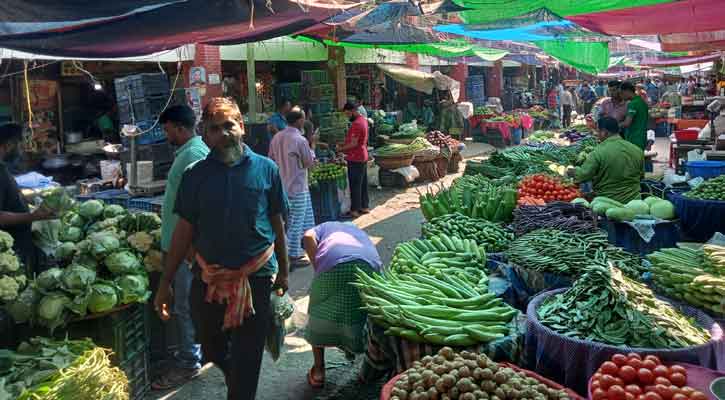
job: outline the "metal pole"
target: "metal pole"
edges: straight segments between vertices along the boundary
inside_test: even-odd
[[[257,120],[257,100],[256,81],[255,58],[255,43],[246,43],[247,58],[247,71],[248,93],[249,117],[250,122],[255,123]]]
[[[137,185],[137,180],[138,176],[137,171],[137,146],[135,132],[133,136],[128,136],[130,151],[130,166],[131,170],[129,174],[129,188],[132,192]]]

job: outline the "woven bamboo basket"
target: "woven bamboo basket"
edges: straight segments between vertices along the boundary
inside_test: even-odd
[[[395,169],[404,167],[412,165],[414,157],[414,154],[400,154],[402,155],[391,156],[385,157],[375,156],[374,162],[383,169]]]
[[[407,145],[412,143],[415,138],[403,139],[402,138],[400,139],[388,138],[390,139],[386,139],[386,143],[393,144],[400,144]]]

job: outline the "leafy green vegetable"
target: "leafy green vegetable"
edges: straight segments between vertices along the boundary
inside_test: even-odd
[[[88,304],[88,309],[94,313],[98,313],[107,311],[115,307],[118,302],[118,297],[116,291],[112,286],[105,284],[96,284],[91,286]]]
[[[78,213],[86,219],[90,220],[94,220],[101,216],[104,210],[104,206],[102,202],[98,200],[89,200],[84,202],[80,205]]]
[[[104,262],[109,271],[115,275],[120,275],[133,274],[139,272],[140,268],[140,262],[132,252],[128,251],[121,251],[112,254],[105,259]]]
[[[65,213],[61,219],[62,222],[67,225],[74,226],[79,228],[83,228],[87,222],[80,215],[72,211],[68,211],[70,212]]]
[[[20,286],[16,280],[9,276],[2,276],[0,279],[0,301],[5,302],[10,302],[16,299],[18,295],[18,291],[20,290]]]
[[[120,248],[120,242],[116,236],[111,232],[102,231],[89,235],[90,251],[91,254],[98,259],[104,258]]]
[[[144,231],[140,231],[132,234],[128,236],[127,240],[130,246],[137,251],[141,253],[145,253],[149,251],[153,244],[154,240],[152,236],[148,233]]]
[[[19,270],[20,264],[18,259],[14,252],[10,251],[5,251],[7,252],[0,253],[0,273],[4,272],[8,273],[9,272],[15,272]]]
[[[56,257],[60,260],[69,260],[73,258],[76,253],[76,244],[71,242],[65,242],[60,245],[56,250]]]
[[[35,314],[35,310],[40,299],[40,294],[33,285],[28,285],[13,302],[8,303],[5,307],[6,310],[11,316],[16,323],[24,323],[32,320]]]
[[[14,245],[14,240],[12,236],[8,233],[4,231],[0,231],[0,251],[7,251],[12,249]]]
[[[81,265],[72,265],[65,269],[61,278],[63,288],[69,292],[74,293],[80,293],[86,290],[88,286],[95,282],[96,278],[96,272],[93,270]]]
[[[71,304],[71,300],[68,296],[61,292],[52,292],[42,297],[37,310],[38,322],[52,330],[59,326],[65,324],[67,315],[66,307]]]
[[[103,211],[103,217],[106,219],[115,217],[123,215],[127,212],[122,206],[114,204],[105,207]]]
[[[42,199],[41,207],[54,211],[57,214],[61,214],[73,208],[75,202],[65,189],[61,188],[57,188],[45,192],[41,195]]]
[[[32,227],[34,243],[47,255],[53,257],[56,249],[60,244],[59,238],[62,227],[62,223],[58,220],[47,220],[43,221],[36,221],[32,223]]]
[[[70,242],[77,243],[83,239],[83,232],[80,228],[73,226],[63,226],[60,231],[59,240],[63,242]]]
[[[151,293],[148,289],[148,280],[145,276],[137,275],[125,275],[116,279],[115,283],[120,288],[120,302],[123,304],[127,304],[135,302],[143,303],[147,301],[151,294]]]
[[[36,279],[36,283],[39,289],[46,291],[51,291],[59,287],[63,273],[63,270],[59,268],[51,268],[39,274]]]

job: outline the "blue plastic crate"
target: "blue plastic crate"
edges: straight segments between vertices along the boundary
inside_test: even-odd
[[[106,204],[113,204],[122,206],[127,209],[130,196],[127,191],[120,189],[113,189],[94,193],[93,195],[95,199],[102,201]]]
[[[319,182],[317,186],[311,187],[310,191],[314,215],[316,224],[319,224],[325,222],[338,220],[340,215],[340,205],[337,190],[337,184],[334,182]]]
[[[134,210],[146,211],[160,213],[162,209],[164,196],[157,196],[155,197],[149,197],[145,198],[141,197],[129,199],[128,208]]]
[[[721,161],[688,161],[686,165],[687,171],[692,178],[699,177],[706,179],[713,178],[725,174],[725,162]]]
[[[646,255],[663,248],[675,247],[680,240],[680,230],[678,221],[666,221],[660,222],[655,225],[655,234],[648,243],[646,242],[633,227],[625,223],[610,221],[604,218],[604,226],[608,235],[608,241],[614,245],[634,254],[638,254],[642,256]]]
[[[147,121],[137,121],[136,124],[138,130],[144,133],[136,137],[136,141],[137,145],[145,145],[163,142],[166,138],[162,125],[155,120],[149,120]],[[122,142],[125,147],[129,147],[129,139],[122,135]]]

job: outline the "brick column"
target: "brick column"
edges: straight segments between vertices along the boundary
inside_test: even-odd
[[[195,44],[195,55],[193,65],[184,65],[184,76],[186,87],[189,87],[189,67],[204,67],[206,72],[206,92],[202,98],[202,107],[206,105],[210,98],[222,96],[223,92],[221,82],[222,78],[222,72],[219,46],[200,44]],[[216,74],[219,78],[219,83],[213,84],[209,84],[209,76]]]
[[[495,97],[502,98],[503,84],[503,66],[502,61],[494,61],[494,66],[489,68],[489,72],[486,77],[486,91],[487,97]]]
[[[466,83],[468,76],[468,65],[463,63],[459,63],[452,67],[451,77],[456,80],[460,83],[460,93],[458,101],[462,102],[467,100],[466,87]]]
[[[329,69],[331,80],[335,86],[336,102],[337,107],[336,108],[339,112],[347,101],[346,71],[345,66],[345,47],[330,46],[328,49],[328,60],[334,62]]]

